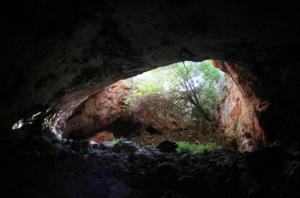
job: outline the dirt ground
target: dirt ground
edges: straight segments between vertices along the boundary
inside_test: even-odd
[[[157,145],[161,142],[166,140],[173,141],[185,141],[194,144],[200,144],[215,143],[221,147],[230,148],[236,149],[238,143],[233,141],[237,141],[235,139],[231,139],[227,138],[219,133],[215,132],[205,133],[194,130],[176,130],[178,131],[173,131],[165,132],[161,134],[151,134],[147,132],[143,132],[139,135],[128,137],[126,139],[130,140],[137,143],[144,145]]]

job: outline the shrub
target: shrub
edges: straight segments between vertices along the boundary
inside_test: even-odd
[[[199,153],[201,152],[213,150],[218,148],[216,144],[215,143],[199,144],[194,144],[183,141],[177,141],[177,146],[178,144],[177,151],[179,153],[186,152],[195,153]]]
[[[107,141],[103,142],[105,146],[112,147],[113,147],[121,141],[125,140],[125,138],[114,138],[113,140],[109,141]]]

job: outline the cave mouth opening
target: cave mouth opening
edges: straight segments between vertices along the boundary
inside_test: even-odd
[[[15,123],[11,128],[16,130],[33,123],[42,116],[42,124],[43,130],[55,135],[55,139],[74,142],[86,142],[90,144],[99,144],[113,145],[121,141],[128,140],[139,145],[156,146],[163,142],[171,141],[177,144],[178,150],[195,152],[217,148],[227,148],[243,150],[251,150],[255,141],[251,135],[251,131],[255,126],[256,119],[240,88],[230,76],[218,68],[216,60],[205,60],[201,62],[184,61],[157,68],[132,77],[114,82],[110,84],[69,97],[62,99],[56,107],[43,113],[39,112],[26,120],[22,119]]]
[[[45,119],[44,125],[61,138],[83,141],[87,141],[93,144],[115,142],[126,139],[142,145],[157,145],[161,142],[168,141],[173,141],[184,148],[193,148],[192,151],[197,151],[198,146],[202,148],[208,148],[227,147],[237,149],[243,143],[239,140],[244,130],[242,103],[241,93],[231,78],[225,73],[215,67],[213,59],[199,62],[184,61],[157,68],[127,79],[120,80],[101,88],[61,105],[58,111]]]
[[[183,61],[151,70],[125,80],[119,81],[113,84],[115,94],[109,98],[117,101],[115,104],[115,111],[121,111],[120,116],[104,128],[103,134],[108,135],[110,131],[109,141],[111,137],[120,138],[124,138],[143,145],[157,145],[161,142],[166,141],[175,141],[180,147],[193,148],[193,152],[199,148],[209,144],[213,149],[220,145],[225,145],[220,140],[222,136],[218,130],[217,115],[218,105],[227,92],[224,86],[226,82],[231,82],[228,76],[214,66],[212,60],[206,60],[202,62]],[[90,139],[98,141],[101,132],[93,138]],[[238,138],[235,134],[231,139]]]

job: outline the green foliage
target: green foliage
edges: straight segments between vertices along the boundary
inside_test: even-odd
[[[182,81],[181,84],[185,84],[185,90],[190,92],[194,92],[196,95],[197,101],[206,112],[208,112],[216,106],[217,102],[216,84],[221,79],[221,73],[218,69],[214,67],[211,60],[207,60],[199,63],[189,62],[179,63],[177,64],[178,70],[178,74]]]
[[[223,72],[215,68],[211,60],[207,60],[202,62],[192,62],[188,61],[177,63],[164,67],[160,67],[137,76],[130,79],[132,86],[132,94],[125,98],[121,109],[126,109],[130,103],[133,103],[137,99],[148,94],[164,94],[169,97],[178,108],[182,108],[178,112],[183,112],[187,109],[190,109],[190,113],[201,109],[201,113],[209,114],[212,113],[217,104],[218,100],[216,86],[220,79]],[[193,105],[194,110],[191,109]]]
[[[133,96],[140,96],[144,94],[150,93],[154,94],[152,93],[157,93],[159,89],[157,83],[154,81],[146,81],[139,83],[136,87],[133,93]]]
[[[193,144],[183,141],[179,141],[177,142],[176,142],[178,146],[177,148],[177,152],[179,153],[186,152],[195,153],[199,153],[201,152],[213,150],[218,148],[216,144],[215,143],[199,144]]]
[[[211,60],[207,60],[202,62],[199,64],[200,71],[204,74],[203,75],[204,80],[208,82],[208,83],[212,83],[218,81],[220,79],[221,75],[219,70],[213,66],[212,62]]]
[[[121,110],[126,110],[124,109],[128,108],[129,104],[132,99],[132,96],[125,96],[123,99],[122,103],[120,107],[121,107]]]
[[[113,147],[121,141],[125,140],[125,138],[114,138],[114,139],[110,141],[106,141],[105,140],[104,145],[109,147]]]

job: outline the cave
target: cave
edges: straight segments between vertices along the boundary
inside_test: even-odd
[[[63,99],[44,120],[44,129],[55,135],[60,139],[72,140],[83,143],[88,141],[94,144],[99,144],[105,141],[116,141],[116,139],[127,139],[138,143],[156,145],[164,141],[182,141],[186,143],[197,144],[213,143],[223,148],[231,148],[243,151],[251,151],[258,145],[264,142],[263,132],[259,125],[255,114],[244,98],[242,93],[233,79],[216,67],[218,62],[214,60],[206,60],[201,62],[186,61],[157,68],[127,79],[122,79],[105,86],[89,91],[82,95],[67,99]],[[13,125],[13,129],[21,129],[20,120]]]
[[[222,2],[202,0],[180,1],[82,1],[31,1],[3,3],[1,35],[1,71],[2,99],[0,104],[1,114],[1,170],[2,190],[11,196],[48,197],[251,197],[299,197],[300,167],[299,103],[297,95],[300,91],[298,51],[300,27],[298,23],[299,7],[296,3],[243,1],[230,0]],[[105,126],[100,124],[105,120],[94,112],[126,105],[124,98],[106,108],[101,104],[103,93],[108,96],[127,79],[159,67],[187,61],[199,63],[209,59],[214,67],[224,72],[233,83],[226,96],[217,106],[216,127],[225,137],[230,137],[232,129],[238,129],[237,138],[239,144],[237,148],[223,147],[196,153],[174,151],[179,146],[173,141],[165,140],[157,146],[138,145],[130,140],[122,140],[111,145],[94,144],[91,138],[95,135],[99,138],[111,138],[111,131],[117,137],[122,137],[117,133],[146,130],[151,136],[165,132],[156,125],[130,119],[123,119],[109,115]]]

